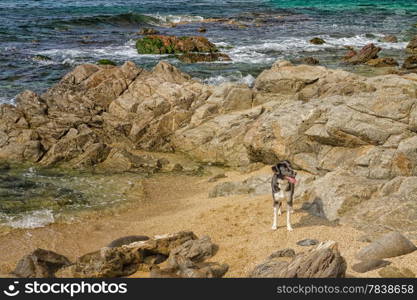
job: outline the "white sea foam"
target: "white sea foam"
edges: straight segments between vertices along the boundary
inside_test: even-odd
[[[169,55],[155,55],[153,54],[139,55],[136,49],[134,40],[128,40],[125,44],[121,45],[112,45],[103,47],[80,49],[53,49],[37,52],[42,55],[46,55],[52,58],[54,63],[58,64],[62,64],[75,65],[81,62],[85,62],[105,58],[116,59],[123,61],[131,59],[149,58],[153,58],[158,59]]]
[[[44,209],[46,210],[40,210],[23,214],[18,216],[10,217],[6,217],[6,225],[10,226],[14,228],[36,228],[43,227],[50,224],[55,222],[55,219],[52,210]]]
[[[361,35],[357,35],[352,37],[334,38],[327,36],[323,36],[323,38],[327,43],[319,46],[330,46],[335,47],[342,46],[346,46],[362,47],[370,43],[374,43],[374,44],[383,48],[384,49],[398,49],[400,50],[405,48],[407,44],[406,42],[391,43],[381,42],[377,41],[385,35],[378,34],[374,34],[375,37],[373,38],[363,34]]]
[[[4,97],[0,97],[0,104],[10,104],[14,105],[15,103],[15,97],[11,98]]]
[[[220,75],[211,77],[203,80],[203,82],[209,85],[219,85],[226,82],[234,82],[247,85],[250,87],[252,87],[255,81],[255,79],[252,75],[248,74],[249,75],[243,76],[240,72],[235,74],[226,76]]]
[[[155,18],[159,20],[164,23],[172,23],[191,22],[200,22],[204,20],[204,18],[200,16],[182,15],[168,15],[152,14],[148,14],[148,16]]]
[[[402,42],[396,43],[387,43],[377,41],[384,35],[375,35],[372,38],[365,35],[359,35],[351,37],[334,38],[329,36],[322,36],[326,43],[319,45],[310,44],[309,40],[313,37],[307,37],[301,38],[291,37],[274,40],[269,40],[261,41],[255,44],[240,46],[224,51],[230,56],[234,62],[259,63],[270,63],[287,55],[295,55],[302,52],[314,52],[329,49],[341,49],[347,46],[352,46],[358,48],[362,47],[370,43],[372,43],[385,49],[404,49],[407,44]]]

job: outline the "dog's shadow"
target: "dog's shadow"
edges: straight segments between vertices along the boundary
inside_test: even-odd
[[[293,224],[294,229],[299,228],[317,226],[323,226],[336,227],[340,224],[336,221],[330,221],[322,217],[314,215],[302,208],[298,208],[293,212],[298,213],[304,214],[302,215],[298,222]]]

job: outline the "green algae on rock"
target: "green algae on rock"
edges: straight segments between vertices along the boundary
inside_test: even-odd
[[[136,47],[139,54],[172,54],[194,52],[209,52],[209,53],[218,51],[217,47],[206,38],[201,36],[184,36],[180,37],[174,36],[154,35],[150,35],[140,39],[136,43]]]
[[[101,59],[97,61],[97,64],[100,65],[110,65],[114,66],[118,65],[113,61],[108,59]]]

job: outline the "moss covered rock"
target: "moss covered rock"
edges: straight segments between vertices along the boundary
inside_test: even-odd
[[[49,57],[44,55],[37,54],[39,55],[35,55],[32,59],[35,61],[49,61],[53,60]]]
[[[153,35],[149,35],[137,41],[136,46],[137,50],[139,54],[173,54],[193,52],[203,52],[208,53],[217,52],[218,50],[214,44],[210,42],[207,38],[200,36],[185,36],[179,37],[175,36]]]
[[[107,59],[101,59],[97,61],[97,64],[100,65],[111,65],[115,66],[117,65],[114,61]]]
[[[311,44],[320,45],[326,43],[325,40],[324,40],[320,38],[316,37],[314,38],[309,41]]]

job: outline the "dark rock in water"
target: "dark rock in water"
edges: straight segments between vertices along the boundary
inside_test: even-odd
[[[49,57],[44,55],[35,55],[32,59],[35,61],[50,61],[53,59]]]
[[[314,239],[303,239],[305,240],[301,240],[296,243],[297,245],[302,246],[311,246],[315,245],[319,243],[320,242]]]
[[[97,64],[100,65],[109,65],[116,66],[117,64],[111,60],[107,59],[101,59],[97,61]]]
[[[208,30],[204,27],[200,27],[198,30],[198,32],[204,33]]]
[[[378,274],[383,278],[415,278],[416,276],[416,274],[414,272],[407,268],[402,268],[400,269],[394,266],[387,266],[379,271]]]
[[[417,35],[415,35],[408,44],[406,48],[406,52],[413,54],[417,54]]]
[[[182,55],[178,55],[177,58],[183,62],[188,63],[206,62],[221,61],[231,61],[231,59],[227,54],[221,53],[187,53]]]
[[[336,243],[332,241],[326,241],[328,242],[322,243],[315,248],[306,253],[301,253],[295,256],[290,262],[277,260],[278,259],[270,259],[254,268],[253,272],[250,272],[249,276],[255,278],[340,278],[345,276],[346,268],[346,260],[341,256]]]
[[[10,164],[4,161],[0,161],[0,172],[4,172],[10,170]]]
[[[356,264],[352,266],[352,268],[355,272],[362,273],[368,272],[376,269],[384,267],[390,264],[391,264],[391,262],[382,260],[367,260],[369,261],[364,261]]]
[[[387,57],[383,57],[385,58],[378,58],[372,59],[366,62],[367,65],[374,67],[387,67],[398,66],[398,62],[395,59]]]
[[[371,43],[372,44],[368,44],[362,48],[359,52],[352,56],[345,56],[344,61],[345,63],[352,64],[360,64],[368,62],[369,60],[378,58],[378,53],[382,50],[380,47],[376,47],[375,45]]]
[[[397,43],[398,41],[397,37],[393,35],[387,35],[385,36],[380,39],[379,38],[379,42],[393,43]]]
[[[317,37],[314,38],[309,41],[311,44],[320,45],[326,43],[325,40]]]
[[[113,241],[107,245],[107,247],[112,248],[119,247],[121,246],[130,244],[134,242],[150,240],[148,236],[140,235],[133,235],[131,236],[127,236],[119,238]]]
[[[136,46],[137,50],[139,54],[173,54],[178,53],[201,52],[207,52],[205,53],[217,52],[218,50],[214,44],[210,42],[207,38],[200,36],[187,36],[179,37],[175,36],[155,35],[149,35],[137,41]]]
[[[153,28],[142,28],[138,33],[138,34],[143,35],[152,35],[159,34],[159,31]]]
[[[313,57],[305,57],[300,60],[302,62],[300,63],[311,65],[315,65],[319,64],[319,60]]]
[[[41,249],[37,249],[30,254],[23,257],[18,263],[15,269],[12,273],[18,277],[25,278],[49,278],[54,277],[55,274],[59,269],[70,265],[72,263],[64,256],[48,250]]]
[[[294,250],[290,248],[285,248],[287,249],[279,250],[271,254],[268,258],[268,259],[272,259],[280,257],[294,257],[296,254]]]
[[[413,55],[406,58],[402,66],[402,68],[409,70],[416,70],[417,68],[417,55]]]
[[[394,257],[407,254],[412,252],[417,249],[415,245],[404,236],[398,232],[393,231],[384,235],[359,251],[356,256],[359,259],[364,261],[369,260],[382,259],[387,258]]]

